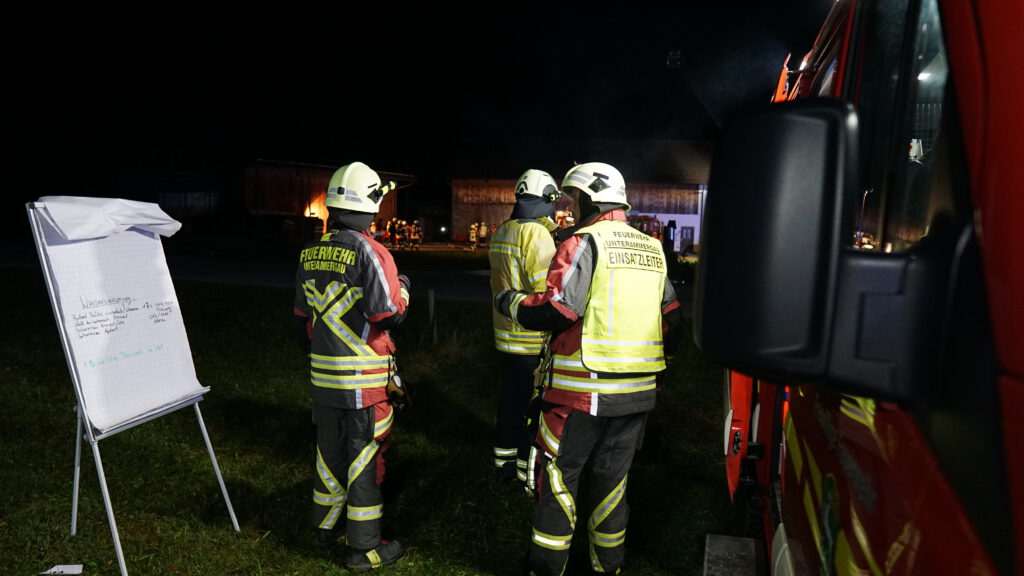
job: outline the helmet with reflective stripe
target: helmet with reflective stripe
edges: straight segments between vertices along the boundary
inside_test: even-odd
[[[591,162],[575,166],[568,171],[562,183],[563,193],[571,189],[577,189],[588,195],[592,203],[619,204],[625,205],[627,211],[631,209],[627,199],[624,179],[619,171],[611,165],[597,162]]]
[[[554,202],[561,194],[556,182],[550,174],[541,170],[533,169],[527,169],[520,177],[515,186],[515,193],[516,197],[531,196],[541,198],[549,202]]]
[[[325,203],[327,207],[367,213],[378,213],[381,200],[384,195],[395,188],[395,182],[389,182],[383,186],[379,175],[362,162],[354,162],[337,169],[330,179]]]

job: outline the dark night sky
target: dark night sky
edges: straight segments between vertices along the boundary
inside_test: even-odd
[[[724,115],[746,103],[767,101],[787,51],[799,60],[831,5],[830,0],[706,1],[673,4],[617,3],[617,9],[602,9],[591,3],[490,3],[464,8],[377,3],[374,13],[344,4],[316,11],[244,8],[249,12],[223,15],[196,10],[167,13],[66,13],[39,35],[40,50],[33,59],[16,59],[13,74],[26,80],[9,84],[5,91],[16,97],[11,116],[26,164],[44,169],[46,181],[74,182],[72,189],[24,191],[29,200],[44,194],[98,194],[123,172],[171,168],[212,169],[238,165],[255,158],[336,165],[358,159],[380,169],[416,173],[445,173],[460,145],[472,138],[579,138],[684,139],[713,138]],[[677,71],[665,66],[669,50],[681,50],[683,64]]]

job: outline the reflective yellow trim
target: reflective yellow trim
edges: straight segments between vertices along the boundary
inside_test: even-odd
[[[344,492],[344,488],[326,464],[326,463],[318,446],[317,451],[317,471],[320,478],[326,487],[333,493],[337,493]]]
[[[323,388],[351,390],[373,388],[386,387],[388,378],[386,372],[366,375],[343,375],[327,374],[316,372],[311,373],[311,381],[312,385]]]
[[[821,545],[821,537],[816,510],[810,487],[805,485],[803,496],[803,502],[808,521],[814,540],[817,552],[822,558],[822,564],[824,564],[824,558]]]
[[[374,440],[369,443],[360,453],[358,457],[350,464],[348,471],[348,486],[350,487],[355,480],[361,474],[376,455],[379,445],[378,441]]]
[[[568,550],[571,544],[572,534],[565,536],[556,536],[540,532],[535,529],[533,531],[532,540],[534,544],[552,550]]]
[[[328,494],[314,490],[313,500],[315,504],[330,507],[327,513],[318,526],[322,529],[333,529],[338,520],[347,500],[347,492],[326,464],[318,446],[316,467],[318,476],[329,492]]]
[[[582,320],[581,348],[579,356],[590,370],[605,373],[634,373],[653,374],[665,369],[662,342],[662,315],[660,306],[649,304],[660,302],[667,276],[666,260],[660,242],[631,228],[625,222],[605,220],[590,224],[577,232],[592,235],[595,258],[587,308]]]
[[[382,560],[379,555],[376,549],[372,549],[366,552],[366,558],[370,561],[371,568],[380,568],[382,565]]]
[[[513,448],[507,448],[493,447],[494,459],[494,465],[498,468],[503,468],[505,464],[515,461],[517,454],[517,449]]]
[[[626,492],[628,473],[594,509],[588,522],[588,526],[592,532],[596,533],[596,528],[611,514],[621,501]]]
[[[314,502],[324,506],[332,506],[346,501],[348,495],[342,494],[332,494],[321,492],[317,490],[314,490]]]
[[[905,523],[899,536],[890,546],[887,555],[885,565],[885,574],[891,574],[895,566],[909,542],[913,527],[911,522]]]
[[[325,288],[323,292],[317,291],[315,280],[306,280],[303,284],[303,289],[307,304],[317,312],[322,313],[327,305],[339,294],[347,288],[347,285],[334,281],[330,282]]]
[[[347,519],[355,521],[368,521],[381,518],[383,513],[383,507],[382,503],[377,505],[362,507],[356,507],[349,505],[347,509]]]
[[[612,378],[604,379],[577,377],[556,373],[551,378],[552,387],[554,388],[578,392],[607,394],[630,393],[656,389],[656,376],[647,376],[616,379]]]
[[[806,451],[807,462],[816,501],[820,502],[822,499],[822,485],[820,472],[813,454],[810,450]]]
[[[560,505],[570,524],[571,530],[575,530],[576,520],[575,504],[571,493],[563,481],[561,471],[557,468],[556,461],[553,460],[548,463],[547,468],[550,484],[550,489],[553,495]]]
[[[307,303],[311,308],[317,312],[313,321],[322,320],[336,336],[358,355],[365,356],[371,356],[375,355],[360,337],[341,321],[341,317],[350,310],[363,296],[363,288],[353,287],[337,282],[330,282],[323,292],[317,291],[314,280],[307,280],[303,285]]]
[[[784,427],[785,442],[788,450],[788,455],[793,464],[795,473],[798,480],[801,476],[803,467],[803,456],[800,447],[797,434],[795,430],[795,424],[790,413],[786,419]]]
[[[849,510],[853,532],[855,537],[868,564],[868,566],[874,576],[882,576],[882,572],[879,568],[873,556],[867,534],[854,508],[851,503]]]
[[[557,455],[559,450],[559,440],[550,430],[546,423],[546,419],[540,414],[540,430],[541,436],[553,455]]]
[[[311,367],[314,369],[340,371],[364,371],[384,369],[388,368],[389,358],[385,356],[333,356],[314,354],[310,354]]]
[[[874,431],[874,425],[875,403],[873,400],[851,396],[843,396],[841,400],[840,410],[842,414]]]
[[[394,421],[394,411],[392,410],[384,419],[375,423],[374,432],[374,438],[380,438],[392,428]]]
[[[495,345],[498,350],[516,354],[531,355],[540,354],[547,337],[547,334],[543,332],[527,331],[512,331],[502,330],[495,328],[494,331]]]
[[[834,555],[835,561],[835,572],[836,576],[869,576],[868,570],[859,567],[856,562],[852,554],[847,537],[844,531],[840,530],[836,536]]]
[[[517,257],[521,256],[521,252],[518,248],[512,247],[502,244],[492,243],[489,249],[490,252],[504,254]]]
[[[590,534],[591,543],[595,545],[607,548],[611,548],[623,545],[625,540],[626,529],[616,533],[603,533],[592,530]]]

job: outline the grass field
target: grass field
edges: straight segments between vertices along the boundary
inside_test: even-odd
[[[242,531],[234,533],[191,408],[178,411],[101,441],[100,448],[129,572],[134,575],[344,575],[343,550],[323,553],[311,548],[309,518],[314,454],[306,360],[290,338],[291,290],[181,282],[176,285],[199,380],[212,389],[200,404]],[[520,575],[530,534],[532,500],[493,478],[490,455],[498,363],[491,342],[488,305],[440,301],[436,307],[439,341],[433,344],[425,299],[415,288],[408,321],[394,331],[401,371],[410,391],[413,406],[399,413],[387,457],[388,477],[385,484],[385,534],[406,544],[406,557],[381,575]],[[41,273],[31,270],[5,270],[0,295],[7,304],[0,358],[4,396],[0,415],[0,575],[29,575],[59,564],[83,564],[85,575],[115,575],[118,569],[91,452],[83,447],[78,534],[70,535],[75,420],[73,392]],[[730,533],[730,511],[721,462],[721,370],[702,357],[687,338],[663,378],[663,389],[630,477],[626,575],[688,576],[701,574],[705,533]],[[576,538],[567,574],[586,574],[585,531]]]

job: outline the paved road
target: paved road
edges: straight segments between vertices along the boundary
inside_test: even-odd
[[[275,287],[293,287],[296,263],[295,259],[275,258],[257,258],[239,259],[174,251],[169,251],[165,254],[173,281],[188,281],[259,285]],[[486,302],[490,300],[488,271],[400,270],[412,280],[414,296],[426,296],[429,290],[434,290],[436,300]],[[30,241],[13,243],[2,247],[0,251],[0,268],[39,269],[39,260],[34,246]],[[447,250],[462,251],[460,247],[438,246],[424,246],[424,250]]]
[[[278,287],[294,287],[296,261],[292,259],[236,260],[171,253],[166,256],[173,280],[200,281],[253,284]],[[490,300],[488,270],[464,271],[430,270],[399,270],[411,279],[414,296],[426,296],[429,290],[434,290],[436,300],[486,302]],[[447,247],[430,248],[441,251]]]
[[[192,281],[234,284],[250,284],[289,288],[293,286],[296,263],[293,259],[271,258],[232,259],[221,256],[206,256],[182,252],[169,252],[166,256],[172,278],[176,281]],[[488,302],[490,298],[488,271],[484,269],[469,271],[431,270],[400,270],[412,280],[414,296],[426,296],[432,289],[437,300],[476,302]],[[0,268],[22,268],[39,269],[39,262],[34,245],[29,242],[4,247],[0,252]],[[691,289],[687,286],[677,286],[677,291],[684,308],[684,314],[689,316],[691,308]],[[463,251],[461,247],[442,245],[424,246],[424,250],[444,250]]]

